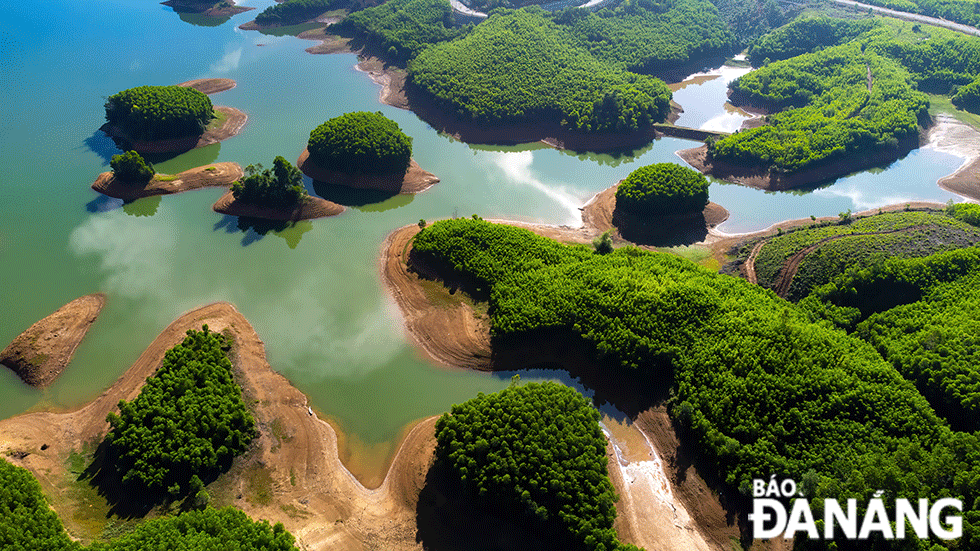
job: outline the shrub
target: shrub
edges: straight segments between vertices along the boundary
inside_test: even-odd
[[[373,174],[402,173],[407,170],[411,157],[411,138],[403,133],[397,123],[385,117],[382,113],[352,112],[330,119],[312,131],[308,144],[310,159],[321,168],[349,173],[368,173]]]
[[[968,203],[960,203],[958,204],[950,205],[947,210],[953,217],[958,219],[971,225],[980,227],[980,204]]]
[[[680,213],[691,213],[703,211],[708,202],[708,181],[700,172],[674,163],[660,163],[645,166],[633,171],[618,187],[616,194],[616,208],[639,215],[656,215]]]
[[[202,134],[214,115],[212,103],[206,94],[192,88],[177,86],[141,86],[122,91],[109,97],[105,103],[106,119],[109,123],[120,128],[133,140],[155,140],[175,138]]]
[[[110,165],[116,178],[125,182],[144,184],[154,177],[155,171],[150,164],[146,163],[139,153],[131,150],[122,154],[114,155],[110,161]]]
[[[273,207],[289,207],[295,205],[308,195],[302,183],[302,176],[299,170],[281,156],[277,156],[274,160],[274,169],[264,169],[261,164],[247,166],[245,170],[247,176],[231,186],[231,190],[236,200],[257,205]]]

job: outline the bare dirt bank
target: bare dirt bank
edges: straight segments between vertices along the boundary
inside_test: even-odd
[[[435,175],[422,169],[414,159],[410,159],[409,167],[404,174],[355,174],[323,169],[310,159],[308,150],[304,148],[297,162],[297,167],[305,174],[315,180],[331,184],[341,185],[358,189],[366,189],[383,191],[398,194],[412,194],[422,192],[441,180]]]
[[[92,185],[92,189],[110,197],[131,201],[148,196],[173,194],[208,187],[227,187],[244,175],[241,166],[233,162],[222,162],[191,169],[172,176],[168,175],[158,174],[144,185],[128,183],[116,179],[112,172],[104,172],[100,174]]]
[[[54,381],[68,365],[76,349],[98,316],[105,303],[105,294],[97,293],[77,298],[32,325],[12,341],[0,354],[0,363],[14,371],[26,384],[38,388],[46,387]]]
[[[236,376],[261,432],[248,453],[235,461],[231,470],[208,487],[216,506],[234,505],[254,517],[283,523],[297,538],[302,549],[354,551],[377,547],[395,550],[422,549],[416,541],[416,505],[434,451],[434,417],[419,422],[405,437],[382,484],[374,489],[366,489],[344,467],[338,457],[336,432],[329,424],[308,412],[308,399],[268,365],[262,341],[245,318],[229,303],[217,303],[193,310],[174,321],[151,344],[127,372],[96,399],[77,410],[65,413],[35,412],[0,421],[0,457],[31,470],[71,534],[87,542],[98,535],[99,526],[94,527],[84,519],[92,517],[93,502],[76,499],[78,481],[68,472],[69,458],[79,450],[100,441],[109,428],[105,418],[121,399],[134,400],[146,378],[158,368],[165,351],[181,341],[187,329],[199,329],[204,324],[235,339],[231,355]]]
[[[187,81],[177,84],[177,86],[192,88],[208,95],[228,90],[237,86],[236,80],[228,78],[205,78]]]
[[[938,184],[942,188],[976,201],[980,201],[980,131],[973,127],[957,120],[950,115],[940,114],[935,117],[935,123],[930,129],[925,147],[955,155],[964,159],[963,163],[954,173],[939,180]]]
[[[211,207],[214,211],[223,214],[280,221],[292,221],[307,220],[338,215],[347,210],[343,206],[318,197],[306,196],[301,203],[290,209],[282,209],[260,206],[236,201],[230,189]]]
[[[121,129],[107,123],[99,128],[125,148],[132,149],[140,153],[174,153],[187,151],[216,143],[237,135],[247,122],[248,116],[243,112],[237,109],[225,106],[215,106],[214,110],[224,117],[222,123],[198,136],[190,136],[171,139],[147,141],[143,140],[133,140]]]

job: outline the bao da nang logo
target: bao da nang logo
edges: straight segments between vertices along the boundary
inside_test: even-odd
[[[752,513],[748,515],[754,539],[767,539],[779,537],[792,538],[798,533],[803,533],[812,539],[829,539],[840,538],[864,540],[875,535],[886,539],[903,539],[907,537],[928,538],[932,535],[945,540],[959,538],[962,534],[962,516],[949,514],[950,510],[962,512],[962,500],[950,498],[939,499],[930,504],[927,499],[917,499],[914,503],[906,499],[894,499],[891,517],[879,490],[868,502],[862,514],[858,514],[857,500],[848,498],[843,506],[835,499],[823,499],[823,534],[818,530],[809,500],[803,497],[793,479],[776,480],[774,475],[768,482],[764,479],[753,479],[753,502]],[[789,511],[784,500],[790,500]],[[907,534],[907,526],[911,526],[911,534]]]

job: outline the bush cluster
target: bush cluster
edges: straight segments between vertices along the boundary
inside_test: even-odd
[[[263,170],[262,164],[248,165],[245,169],[246,176],[231,186],[231,190],[235,199],[251,204],[276,208],[284,208],[293,206],[303,200],[307,193],[303,185],[301,172],[282,156],[277,156],[274,160],[274,168]]]
[[[359,38],[377,47],[380,52],[385,52],[389,61],[398,62],[406,62],[414,58],[424,49],[433,44],[450,40],[465,33],[466,27],[454,28],[452,11],[447,0],[390,0],[379,6],[367,8],[361,11],[352,13],[339,22],[328,27],[327,31],[338,35]]]
[[[82,547],[71,540],[58,517],[50,507],[42,494],[40,485],[30,472],[0,459],[0,549],[11,550],[80,551]]]
[[[642,215],[659,215],[701,212],[708,203],[708,193],[709,183],[701,172],[673,163],[657,163],[636,169],[618,186],[616,194],[616,208],[631,213]]]
[[[307,147],[312,161],[321,168],[348,173],[382,174],[393,173],[404,173],[409,166],[412,152],[412,139],[402,132],[397,123],[387,118],[380,112],[352,112],[330,119],[311,132]]]
[[[131,183],[144,184],[154,177],[155,171],[151,165],[145,162],[141,155],[135,151],[131,150],[126,152],[112,157],[110,161],[110,166],[116,178],[125,182]]]
[[[185,493],[190,489],[192,478],[206,479],[229,467],[234,456],[244,451],[255,434],[254,421],[241,396],[241,390],[232,377],[232,365],[223,348],[228,345],[224,336],[211,332],[205,324],[202,331],[189,330],[183,342],[167,351],[160,367],[146,382],[136,399],[130,403],[122,399],[118,404],[119,414],[110,412],[107,417],[111,429],[104,439],[109,449],[110,464],[121,476],[122,483],[136,492],[148,492],[152,497],[166,491],[173,496]]]
[[[206,94],[192,88],[177,86],[142,86],[122,91],[109,97],[105,103],[106,121],[120,128],[133,140],[157,140],[199,135],[204,132],[209,122],[215,117],[211,101]]]

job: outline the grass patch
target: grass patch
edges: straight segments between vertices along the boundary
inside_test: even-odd
[[[467,304],[473,311],[475,317],[481,317],[488,313],[489,303],[485,301],[476,301],[471,296],[464,292],[458,290],[452,291],[444,285],[442,281],[435,281],[421,278],[417,278],[417,283],[425,294],[429,303],[436,307],[446,309],[453,307],[459,304]]]
[[[215,118],[210,121],[206,128],[206,132],[212,130],[219,128],[224,125],[228,118],[226,114],[220,111],[214,110]]]
[[[166,182],[167,181],[173,181],[177,179],[177,175],[174,175],[158,173],[154,175],[153,180]]]
[[[307,519],[312,517],[312,514],[307,511],[301,509],[291,504],[282,504],[279,508],[291,518],[298,519]]]
[[[270,424],[271,435],[277,440],[276,444],[271,449],[272,452],[277,452],[283,443],[288,443],[294,440],[292,436],[288,434],[285,424],[281,418],[275,418]]]
[[[290,471],[290,482],[291,486],[296,486],[296,479],[295,472],[293,468],[291,468]]]
[[[273,481],[270,471],[261,465],[255,464],[246,469],[244,475],[246,483],[246,490],[245,499],[251,503],[259,505],[267,505],[271,503],[273,495]]]
[[[934,116],[940,113],[949,114],[958,120],[975,128],[980,129],[980,116],[957,108],[952,103],[950,97],[933,94],[927,94],[930,102],[929,114]]]

